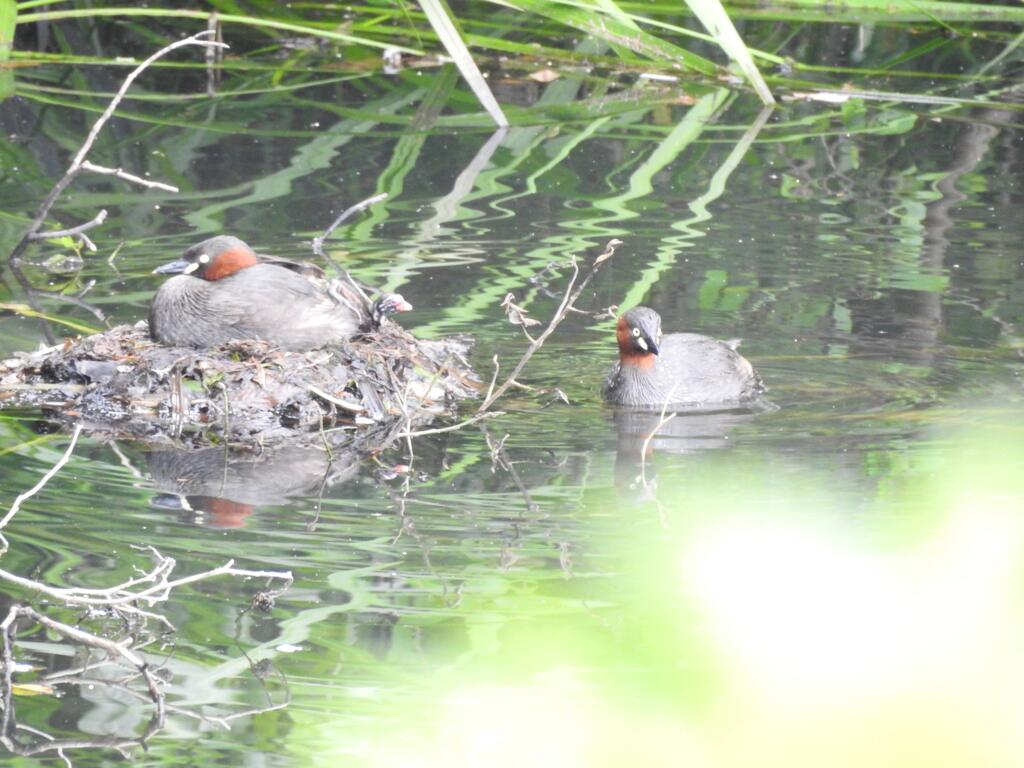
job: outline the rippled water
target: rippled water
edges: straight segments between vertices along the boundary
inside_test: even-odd
[[[615,356],[611,321],[571,315],[529,365],[522,382],[566,392],[514,392],[502,405],[507,415],[480,428],[426,437],[373,458],[284,448],[255,455],[214,449],[199,454],[84,436],[70,463],[11,523],[2,568],[60,584],[108,586],[148,562],[135,545],[152,545],[189,574],[233,558],[246,567],[292,570],[297,581],[268,614],[247,610],[253,585],[224,579],[177,593],[166,608],[179,629],[166,667],[174,713],[135,760],[141,764],[650,765],[1005,765],[1019,750],[1020,545],[1021,310],[1024,306],[1021,132],[1017,112],[958,112],[948,117],[888,104],[783,105],[762,122],[751,99],[712,89],[683,100],[638,93],[614,110],[496,133],[408,119],[445,74],[429,74],[163,107],[189,128],[121,121],[103,146],[108,160],[179,183],[182,194],[126,193],[118,182],[89,180],[60,209],[62,224],[104,205],[112,214],[80,272],[65,277],[29,270],[37,288],[73,292],[96,281],[84,298],[113,324],[141,319],[157,281],[148,271],[208,234],[229,231],[264,251],[298,258],[339,209],[382,190],[391,197],[340,233],[330,254],[366,281],[401,292],[417,306],[402,323],[425,338],[458,333],[474,337],[473,362],[486,377],[496,353],[507,372],[525,345],[498,305],[509,291],[539,320],[553,313],[572,255],[597,252],[613,236],[624,243],[580,302],[587,310],[644,303],[663,314],[665,328],[736,338],[769,384],[774,412],[681,415],[664,426],[640,461],[651,419],[611,412],[599,403],[599,383]],[[80,134],[79,113],[23,97],[2,119],[13,144],[0,185],[0,208],[21,213],[45,193]],[[139,738],[150,718],[149,705],[99,685],[54,696],[16,697],[18,721],[62,739]],[[5,500],[30,486],[60,457],[68,436],[29,412],[4,412],[0,458]],[[7,355],[74,331],[6,310],[0,317],[0,351]],[[81,650],[35,629],[20,654],[52,673],[83,662]],[[596,95],[569,77],[533,90],[552,110]],[[104,323],[87,309],[40,295],[43,313],[98,329]],[[100,746],[70,751],[76,765],[114,764],[118,752]],[[197,718],[288,705],[234,719],[229,732]],[[0,243],[14,245],[23,221],[0,219]],[[543,287],[529,280],[553,261],[563,269]],[[5,277],[3,302],[25,304],[22,290]],[[67,250],[44,245],[32,256],[39,261]]]

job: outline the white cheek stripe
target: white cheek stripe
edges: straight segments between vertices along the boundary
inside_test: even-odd
[[[183,270],[183,274],[190,274],[198,269],[200,265],[197,263],[191,263]]]
[[[637,343],[641,348],[642,350],[647,351],[648,349],[648,345],[644,338],[640,337],[637,337]]]

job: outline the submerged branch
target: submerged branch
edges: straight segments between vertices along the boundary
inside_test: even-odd
[[[486,419],[504,415],[502,412],[479,412],[475,415],[459,423],[445,427],[412,431],[400,432],[396,436],[402,438],[408,438],[456,431],[472,424],[482,421]]]
[[[0,661],[2,665],[0,672],[0,743],[15,753],[22,748],[10,738],[9,724],[13,722],[14,650],[18,620],[23,617],[77,645],[104,651],[111,660],[133,667],[137,674],[124,683],[141,677],[155,709],[153,720],[157,729],[162,728],[167,712],[165,697],[153,669],[141,652],[148,643],[147,621],[159,622],[166,631],[174,631],[174,626],[165,616],[143,608],[169,599],[173,591],[180,587],[224,575],[246,579],[254,578],[284,581],[280,589],[261,593],[260,602],[264,602],[288,588],[294,580],[290,572],[236,568],[233,559],[216,568],[175,579],[171,578],[176,563],[173,558],[165,557],[152,545],[146,549],[156,562],[149,570],[117,585],[105,588],[57,587],[0,568],[0,582],[26,590],[37,598],[42,596],[66,609],[86,609],[100,613],[87,613],[86,616],[119,619],[118,628],[108,635],[90,631],[82,626],[62,622],[31,605],[23,603],[12,605],[0,625]],[[32,488],[18,496],[0,522],[0,530],[14,518],[23,503],[41,490],[69,461],[83,428],[82,424],[77,424],[64,454]],[[8,546],[7,540],[0,534],[4,552]],[[70,745],[65,743],[60,746],[49,746],[50,751]],[[46,734],[36,734],[49,739]]]
[[[135,80],[156,61],[178,48],[190,45],[225,48],[225,44],[204,39],[210,36],[211,31],[204,31],[174,42],[157,51],[130,72],[106,108],[93,125],[81,147],[73,158],[67,170],[50,191],[38,209],[28,229],[8,257],[9,264],[14,265],[32,240],[37,239],[41,229],[52,208],[60,196],[82,170],[86,169],[86,157],[93,147],[99,134],[111,118]],[[84,232],[80,230],[74,233],[84,237]],[[91,170],[101,166],[94,166]]]

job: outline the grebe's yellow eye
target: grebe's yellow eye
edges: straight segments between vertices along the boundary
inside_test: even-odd
[[[640,329],[638,328],[633,328],[632,332],[635,337],[640,337],[641,333]]]
[[[199,263],[204,264],[208,263],[210,260],[209,254],[203,253],[198,258]]]

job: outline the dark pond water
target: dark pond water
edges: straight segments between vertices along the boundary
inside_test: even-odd
[[[126,746],[134,764],[313,765],[1009,765],[1023,753],[1020,691],[1024,604],[1022,313],[1024,309],[1024,151],[1019,112],[871,102],[785,103],[760,122],[756,100],[722,89],[615,85],[571,74],[545,86],[510,76],[498,82],[497,97],[525,115],[505,134],[490,131],[448,69],[342,77],[312,70],[273,82],[268,72],[229,71],[216,98],[205,98],[202,72],[160,70],[138,91],[163,100],[130,99],[97,148],[97,161],[179,184],[182,193],[141,192],[105,178],[80,181],[54,210],[61,225],[112,212],[80,270],[27,269],[47,324],[25,312],[26,292],[5,273],[0,291],[0,351],[5,356],[78,331],[142,318],[158,281],[149,271],[207,235],[229,231],[265,251],[300,259],[339,209],[382,191],[390,198],[338,233],[330,254],[367,282],[401,292],[417,306],[401,322],[421,337],[472,334],[475,366],[487,377],[495,354],[507,371],[526,345],[498,305],[509,291],[537,319],[551,316],[567,271],[544,291],[529,278],[619,237],[624,243],[580,302],[587,309],[645,303],[661,312],[666,329],[745,339],[743,349],[768,381],[775,412],[680,415],[661,429],[644,466],[639,459],[652,419],[612,413],[599,402],[600,381],[615,358],[612,321],[570,316],[528,366],[522,382],[567,394],[513,392],[501,406],[508,415],[478,427],[418,439],[371,458],[282,449],[259,456],[216,449],[198,455],[84,435],[70,462],[12,521],[1,568],[59,585],[110,586],[150,563],[138,545],[153,545],[188,575],[235,559],[241,567],[293,571],[297,582],[265,614],[248,609],[254,584],[228,578],[179,589],[163,607],[179,633],[146,649],[167,677],[169,720],[143,750]],[[81,93],[113,91],[123,68],[41,65],[16,72],[18,94],[0,107],[6,142],[0,160],[0,242],[6,253],[84,135],[92,116]],[[153,709],[106,681],[61,687],[58,695],[15,696],[17,723],[59,738],[99,745],[67,750],[78,767],[123,762],[111,743],[144,735]],[[33,413],[8,411],[0,415],[3,509],[57,461],[69,437]],[[20,635],[18,660],[40,667],[25,682],[82,666],[84,651],[38,628]],[[62,764],[55,753],[0,759],[6,765]],[[38,264],[71,251],[47,244],[29,254]],[[43,292],[74,295],[88,285],[89,310]],[[9,735],[21,746],[44,738],[21,729]],[[6,591],[0,609],[32,595]],[[497,459],[487,446],[508,436]]]

